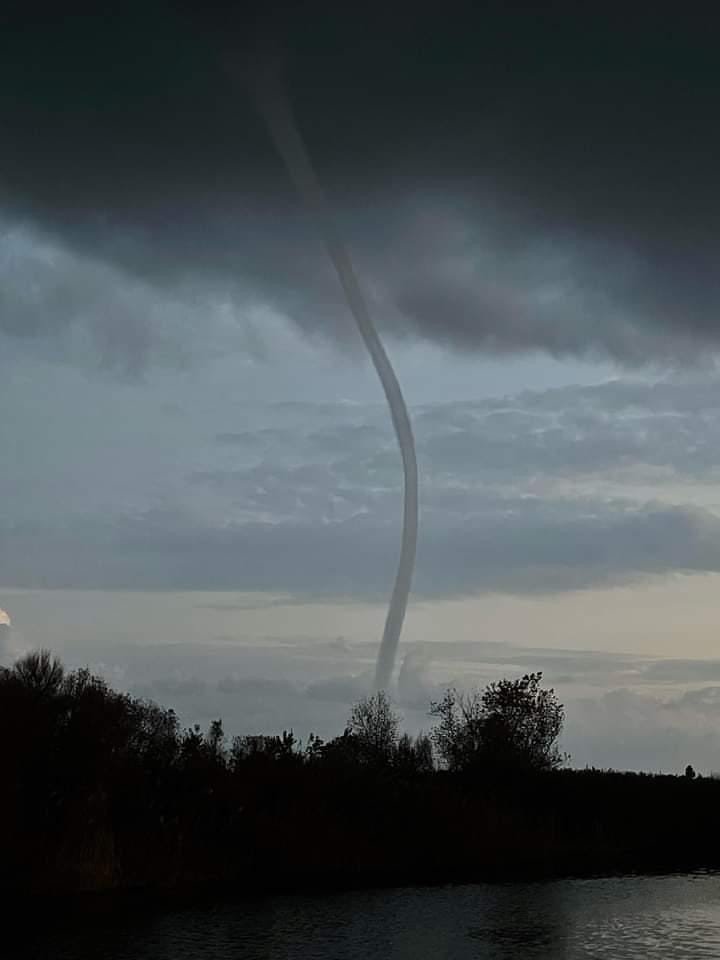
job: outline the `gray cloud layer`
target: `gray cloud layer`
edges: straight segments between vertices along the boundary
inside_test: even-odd
[[[24,462],[10,459],[0,481],[0,583],[21,586],[223,589],[286,591],[316,595],[382,597],[395,561],[401,471],[381,407],[284,404],[253,412],[254,427],[203,436],[206,423],[145,411],[147,433],[134,440],[122,432],[104,439],[107,448],[88,473],[87,460],[73,457],[60,434],[54,442],[65,459],[59,473],[50,452],[28,482]],[[644,384],[620,381],[479,402],[428,405],[415,412],[422,473],[422,522],[416,591],[427,596],[493,591],[534,593],[620,583],[646,576],[720,570],[720,529],[713,489],[720,466],[717,385],[714,379],[697,383],[674,381]]]
[[[196,529],[183,516],[171,515],[163,525],[142,514],[133,520],[107,527],[89,522],[80,530],[34,534],[31,530],[4,530],[0,580],[12,586],[37,586],[142,589],[217,589],[298,591],[322,596],[345,595],[381,596],[393,567],[396,538],[388,527],[369,521],[348,521],[320,526],[290,522],[266,524],[247,523],[230,530]],[[542,592],[620,583],[641,575],[720,570],[720,522],[709,514],[680,508],[612,509],[591,501],[583,511],[566,510],[556,517],[551,505],[491,518],[471,519],[454,527],[437,529],[426,523],[418,560],[416,593],[431,596],[489,591]]]
[[[261,12],[279,38],[299,115],[385,329],[466,349],[516,351],[540,348],[557,355],[610,356],[626,364],[696,362],[717,345],[720,138],[708,119],[715,108],[719,69],[710,31],[698,16],[600,12],[555,5],[548,12],[462,3],[442,18],[420,4],[395,9],[270,6]],[[210,292],[242,314],[256,305],[272,305],[307,330],[343,340],[349,331],[338,291],[238,80],[257,37],[259,7],[223,19],[212,6],[129,4],[120,22],[99,13],[29,21],[18,5],[10,3],[0,51],[0,122],[5,146],[0,172],[0,203],[11,223],[33,224],[56,244],[60,257],[78,254],[80,266],[59,262],[54,280],[29,252],[18,254],[12,232],[3,235],[4,256],[16,258],[0,310],[0,328],[9,336],[42,337],[85,318],[106,362],[132,367],[152,359],[157,318],[132,292],[140,281],[182,311]],[[110,275],[87,263],[88,254],[133,276],[116,291]]]

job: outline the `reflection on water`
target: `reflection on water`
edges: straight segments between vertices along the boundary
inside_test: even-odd
[[[486,885],[346,893],[341,895],[281,897],[178,913],[129,925],[29,942],[16,956],[36,960],[87,960],[99,956],[111,960],[324,960],[366,960],[377,957],[395,960],[511,960],[573,960],[583,958],[646,959],[720,958],[720,878],[706,873],[671,877],[570,880],[532,884]]]

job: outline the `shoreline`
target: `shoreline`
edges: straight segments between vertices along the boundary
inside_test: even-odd
[[[720,873],[720,863],[711,863],[699,858],[680,860],[660,857],[639,866],[638,857],[626,856],[584,866],[565,857],[565,863],[515,865],[504,868],[496,864],[475,870],[419,875],[400,870],[378,871],[343,871],[287,876],[280,880],[262,876],[251,884],[231,881],[199,881],[166,887],[152,885],[98,890],[58,891],[3,891],[3,897],[7,912],[18,922],[28,916],[41,914],[44,921],[61,930],[81,919],[83,923],[100,924],[124,920],[130,914],[140,920],[196,909],[209,909],[217,905],[244,905],[260,899],[280,897],[332,897],[360,891],[460,887],[486,885],[540,884],[574,880],[580,881]]]

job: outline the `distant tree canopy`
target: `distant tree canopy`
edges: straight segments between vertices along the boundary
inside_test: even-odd
[[[484,691],[461,693],[454,689],[448,690],[442,700],[432,703],[430,713],[439,720],[430,735],[441,759],[450,770],[467,771],[481,768],[506,769],[551,770],[560,766],[564,759],[557,746],[564,722],[564,710],[552,689],[545,689],[541,686],[542,672],[528,674],[517,680],[503,680],[489,684]]]
[[[41,650],[29,654],[25,657],[17,661],[12,669],[8,674],[8,679],[16,679],[20,685],[41,695],[46,694],[51,696],[59,692],[65,678],[65,671],[60,661],[47,650]]]
[[[226,766],[230,769],[279,761],[384,767],[411,774],[433,771],[435,753],[449,770],[512,769],[553,770],[564,761],[557,746],[565,713],[553,690],[542,687],[542,673],[531,673],[519,679],[493,682],[482,691],[463,693],[450,688],[440,701],[431,703],[430,715],[437,721],[429,736],[399,735],[400,719],[384,690],[362,698],[352,706],[344,734],[325,743],[312,734],[304,746],[289,731],[279,735],[234,736],[228,747],[221,720],[214,721],[205,735],[198,726],[181,731],[175,712],[110,689],[104,681],[84,669],[68,672],[52,654],[42,651],[23,657],[10,669],[0,669],[0,720],[6,720],[5,729],[16,728],[27,742],[52,741],[55,760],[67,769],[93,776],[125,757],[157,767],[193,768]]]
[[[147,701],[114,691],[101,679],[83,668],[68,673],[57,658],[45,650],[29,654],[15,663],[13,667],[0,669],[0,719],[6,729],[15,729],[14,745],[18,751],[38,750],[35,769],[38,776],[44,775],[40,756],[46,757],[46,774],[61,775],[77,782],[81,772],[84,779],[100,776],[126,759],[139,760],[155,765],[173,763],[178,753],[180,741],[178,720],[174,712]]]
[[[430,736],[399,734],[399,718],[385,692],[365,697],[352,707],[345,732],[326,743],[313,734],[303,744],[292,733],[227,737],[221,721],[182,729],[173,711],[113,689],[87,669],[69,670],[43,650],[0,670],[0,822],[8,827],[0,832],[0,893],[7,894],[127,889],[167,891],[236,883],[249,890],[279,882],[307,886],[309,877],[325,883],[334,877],[383,883],[480,878],[483,870],[523,869],[532,861],[541,868],[607,866],[606,856],[637,855],[644,864],[652,850],[685,868],[689,853],[700,864],[720,864],[720,831],[715,825],[720,786],[710,778],[697,782],[689,766],[684,777],[653,777],[597,771],[554,770],[562,762],[557,745],[564,713],[553,692],[542,687],[540,673],[490,684],[483,692],[460,694],[451,689],[431,710],[438,723]],[[473,774],[520,772],[488,782]],[[436,755],[452,773],[436,771]]]
[[[429,738],[421,732],[415,739],[406,733],[399,735],[400,716],[393,710],[389,699],[384,690],[362,698],[352,706],[346,729],[342,735],[325,743],[317,738],[311,737],[305,749],[305,758],[309,761],[320,761],[340,769],[355,765],[376,770],[387,770],[406,777],[434,771],[434,763],[432,745]]]
[[[229,757],[232,767],[238,769],[243,763],[252,762],[258,764],[263,764],[302,759],[302,755],[299,751],[299,744],[292,732],[284,731],[282,736],[270,735],[235,736],[232,741]],[[315,739],[311,733],[308,747],[312,749]]]
[[[372,695],[364,697],[352,707],[347,729],[348,733],[355,738],[358,750],[358,759],[362,762],[379,764],[390,763],[398,742],[400,718],[392,709],[387,695],[383,690]]]

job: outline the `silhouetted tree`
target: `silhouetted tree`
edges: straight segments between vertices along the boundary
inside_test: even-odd
[[[366,758],[362,753],[358,739],[347,727],[341,736],[335,737],[322,744],[319,751],[320,758],[324,766],[328,766],[337,769],[342,769],[355,766],[366,762]]]
[[[261,735],[237,736],[233,738],[230,750],[230,763],[233,768],[237,768],[242,764],[250,761],[263,764],[294,760],[300,760],[303,756],[296,751],[297,741],[292,731],[283,731],[282,736],[272,735]]]
[[[395,752],[394,763],[398,770],[409,775],[432,772],[434,768],[431,740],[425,734],[420,734],[414,740],[409,734],[405,733],[398,740]]]
[[[430,715],[438,719],[438,723],[431,729],[431,737],[439,756],[449,770],[461,770],[473,766],[482,752],[483,742],[484,711],[480,692],[470,694],[460,693],[454,688],[449,688],[439,702],[431,702]]]
[[[221,718],[211,722],[206,739],[207,746],[210,752],[211,756],[220,761],[224,761],[224,749],[225,735]]]
[[[399,717],[392,709],[387,695],[383,690],[372,695],[364,697],[351,708],[347,731],[357,741],[358,757],[361,762],[377,764],[386,764],[391,762],[396,749],[398,739]]]
[[[464,770],[480,767],[549,770],[559,767],[564,759],[557,746],[564,720],[564,710],[552,689],[545,689],[541,687],[542,672],[528,674],[517,680],[503,680],[491,683],[484,690],[465,694],[449,689],[441,701],[432,703],[430,713],[440,721],[431,733],[439,754],[449,769]]]
[[[434,771],[435,767],[432,743],[430,737],[423,733],[419,733],[415,740],[414,746],[415,762],[416,768],[419,773],[429,773]]]
[[[696,773],[692,765],[688,765],[685,770],[685,774],[684,775],[686,779],[690,780],[694,780],[696,777]]]
[[[194,724],[191,728],[187,728],[182,735],[180,747],[180,758],[183,766],[189,766],[197,764],[201,759],[204,753],[204,738],[199,724]]]
[[[312,733],[310,733],[306,744],[303,753],[304,758],[306,762],[313,763],[322,759],[323,751],[325,744],[322,738]]]
[[[51,696],[59,692],[65,675],[63,666],[59,659],[51,654],[49,650],[42,650],[30,653],[17,661],[12,668],[11,672],[27,689]]]

